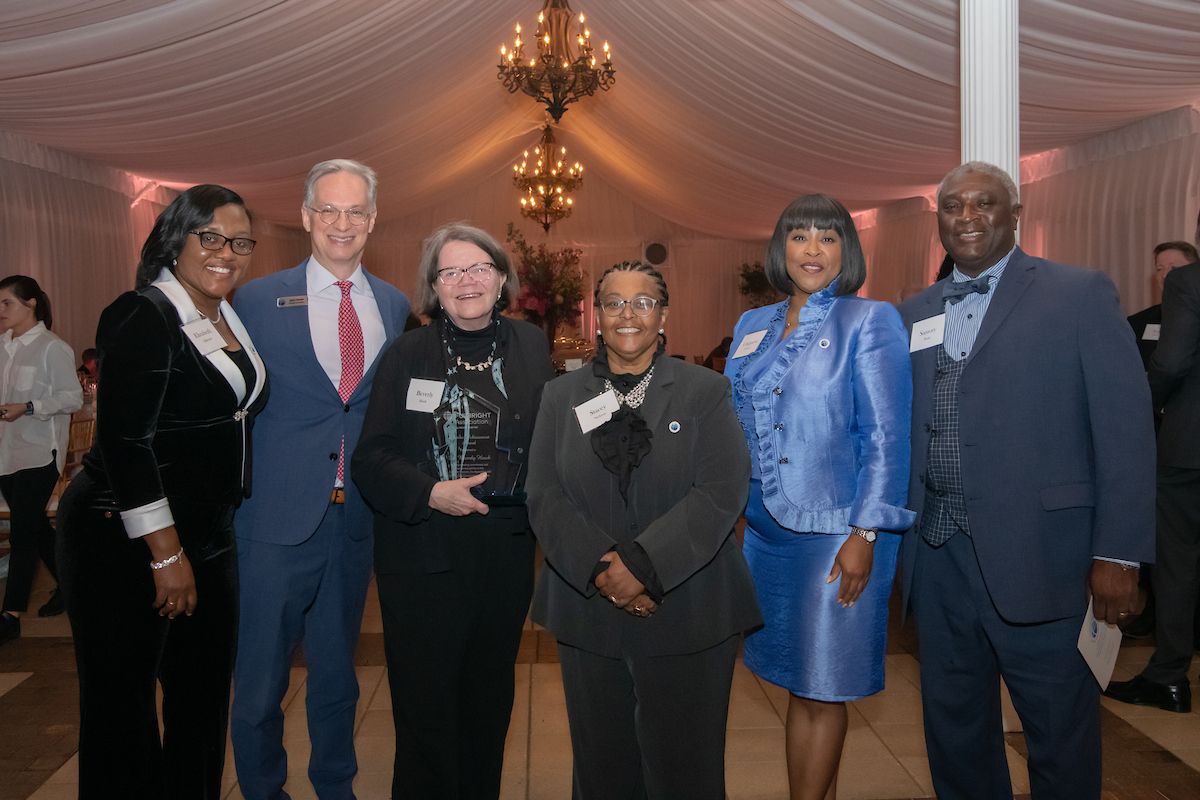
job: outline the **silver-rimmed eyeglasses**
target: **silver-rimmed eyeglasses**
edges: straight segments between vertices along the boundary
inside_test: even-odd
[[[438,270],[437,275],[439,281],[444,285],[450,286],[460,283],[464,276],[469,276],[473,280],[479,282],[487,281],[495,272],[495,265],[489,262],[478,262],[465,267],[455,267]]]
[[[356,226],[360,226],[366,223],[372,213],[359,208],[354,208],[342,210],[331,207],[318,208],[308,207],[309,211],[316,215],[325,225],[335,225],[343,213],[345,214],[350,224]]]
[[[246,256],[250,255],[256,244],[256,240],[243,237],[229,238],[214,232],[204,231],[190,231],[189,233],[199,236],[202,247],[207,250],[216,252],[222,250],[228,242],[236,255]]]
[[[626,305],[629,305],[634,315],[641,317],[649,316],[654,310],[659,301],[657,299],[645,296],[639,296],[630,301],[620,298],[608,298],[600,302],[600,307],[607,316],[614,317],[621,315]]]

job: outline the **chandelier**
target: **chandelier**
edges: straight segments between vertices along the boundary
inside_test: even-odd
[[[520,164],[514,166],[514,183],[523,194],[521,201],[521,215],[540,223],[547,233],[552,224],[570,215],[573,200],[566,194],[578,188],[582,182],[582,166],[577,162],[571,167],[564,166],[565,147],[558,147],[549,124],[543,128],[541,141],[533,150],[533,157],[526,151]]]
[[[592,96],[598,87],[606,91],[615,80],[608,43],[603,43],[604,61],[598,66],[590,42],[590,33],[584,25],[584,14],[579,14],[579,33],[575,38],[579,48],[579,55],[573,58],[570,28],[573,13],[566,0],[546,0],[538,19],[537,37],[538,57],[525,60],[520,24],[516,26],[517,37],[511,50],[502,45],[498,76],[510,93],[520,90],[547,106],[555,122],[559,122],[568,105],[585,96]]]

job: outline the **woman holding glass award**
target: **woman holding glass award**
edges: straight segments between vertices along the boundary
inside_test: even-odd
[[[537,326],[500,316],[519,289],[516,274],[500,245],[483,230],[455,222],[437,229],[425,242],[414,298],[414,307],[434,322],[402,335],[381,358],[359,444],[351,460],[355,481],[375,513],[375,563],[396,732],[396,751],[392,797],[496,798],[499,793],[504,745],[513,702],[514,664],[533,587],[534,542],[523,497],[528,450],[542,386],[554,376],[546,336]]]

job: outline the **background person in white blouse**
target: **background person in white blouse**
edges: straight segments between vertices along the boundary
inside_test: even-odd
[[[0,623],[0,645],[20,636],[19,616],[26,610],[39,555],[57,581],[54,534],[44,512],[65,461],[70,414],[82,406],[82,390],[74,374],[74,353],[69,346],[49,330],[52,320],[49,300],[34,278],[14,274],[0,281],[0,352],[0,493],[10,507],[10,564]],[[43,616],[63,611],[56,594],[43,608]]]

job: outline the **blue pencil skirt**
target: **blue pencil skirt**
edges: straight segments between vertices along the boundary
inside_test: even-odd
[[[752,479],[743,552],[750,567],[764,619],[765,627],[745,638],[744,662],[755,674],[802,697],[831,702],[860,699],[883,690],[888,607],[901,535],[881,532],[875,544],[871,577],[862,595],[851,608],[844,608],[836,601],[840,580],[826,584],[836,556],[850,534],[797,533],[781,527],[763,507],[760,482]]]

